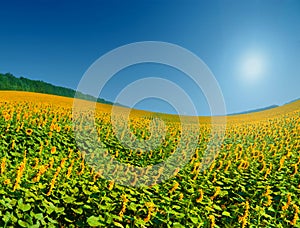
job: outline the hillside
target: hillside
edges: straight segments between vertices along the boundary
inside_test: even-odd
[[[229,116],[233,115],[246,114],[257,112],[263,111],[279,107],[278,105],[273,105],[269,106],[261,108],[251,110],[240,112],[229,114],[228,114]]]
[[[63,96],[68,97],[74,97],[76,92],[75,90],[68,88],[57,86],[38,80],[32,80],[22,77],[18,78],[13,75],[9,73],[4,74],[0,73],[0,90],[12,90],[21,91],[34,92],[48,94]],[[100,98],[96,98],[92,96],[85,94],[79,92],[78,94],[77,92],[78,98],[93,101],[97,100],[97,102],[107,104],[113,104],[113,103]]]
[[[173,227],[243,227],[243,223],[253,227],[299,227],[298,211],[300,206],[299,195],[299,132],[300,100],[286,105],[264,111],[227,117],[226,131],[223,139],[219,137],[222,133],[221,125],[217,123],[217,137],[211,137],[211,125],[208,117],[199,117],[200,124],[189,123],[188,135],[184,134],[180,118],[175,119],[174,115],[158,114],[163,120],[166,132],[149,128],[151,121],[157,114],[139,110],[130,110],[130,132],[122,130],[123,122],[112,122],[111,115],[112,105],[98,103],[94,106],[90,101],[79,99],[85,107],[92,104],[96,109],[94,127],[85,123],[91,118],[90,112],[84,112],[74,118],[74,99],[66,97],[46,94],[18,91],[0,91],[0,191],[1,195],[0,206],[0,227],[166,227],[166,223]],[[122,117],[127,108],[117,107]],[[216,144],[220,139],[221,147],[209,147]],[[96,146],[102,149],[95,151]]]
[[[40,93],[49,94],[67,97],[74,98],[76,91],[72,89],[53,85],[49,83],[39,80],[33,80],[22,77],[18,78],[10,73],[6,73],[4,74],[0,73],[0,90],[8,90],[32,92]],[[277,105],[272,105],[266,107],[235,113],[228,114],[228,116],[234,116],[262,112],[274,109],[282,106]],[[101,98],[96,98],[90,95],[85,94],[78,92],[77,97],[86,100],[93,101],[97,100],[98,103],[106,104],[110,104],[110,105],[114,104],[114,103]],[[299,101],[299,99],[296,99],[285,104],[286,105],[296,102],[294,101]],[[116,105],[126,107],[120,103]]]

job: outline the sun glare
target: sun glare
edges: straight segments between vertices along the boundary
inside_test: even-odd
[[[249,54],[243,57],[241,63],[241,70],[240,72],[242,77],[249,82],[250,81],[255,81],[259,80],[263,76],[265,69],[265,62],[263,56],[260,54]]]

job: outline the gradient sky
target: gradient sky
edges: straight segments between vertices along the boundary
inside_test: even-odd
[[[284,0],[214,1],[119,1],[81,0],[75,1],[41,0],[0,1],[0,73],[10,72],[15,75],[44,81],[57,85],[76,89],[81,78],[90,65],[102,55],[119,46],[138,41],[162,41],[177,44],[193,52],[206,63],[218,81],[223,93],[228,114],[276,104],[280,105],[300,97],[300,0]],[[105,99],[114,100],[120,90],[129,83],[146,76],[158,76],[172,81],[178,84],[191,96],[200,115],[209,115],[208,105],[202,93],[184,74],[172,69],[155,64],[142,64],[125,69],[114,76],[100,94]],[[141,102],[135,107],[164,112],[175,112],[166,102],[150,99]],[[249,61],[261,70],[254,76],[249,74]]]

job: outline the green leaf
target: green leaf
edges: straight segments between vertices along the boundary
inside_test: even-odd
[[[42,213],[37,213],[39,214],[35,214],[34,217],[38,220],[42,220],[44,217]]]
[[[267,209],[269,210],[267,211],[276,212],[274,208],[271,206]]]
[[[222,209],[219,205],[215,205],[214,203],[213,208],[214,208],[219,211],[222,211]]]
[[[136,218],[135,216],[135,223],[138,225],[145,225],[146,224],[143,219],[139,218]]]
[[[205,210],[209,211],[213,211],[213,208],[209,207],[210,206],[205,206]]]
[[[185,217],[185,214],[183,213],[177,213],[175,214],[176,218],[180,218],[178,219]]]
[[[127,198],[131,201],[136,202],[138,200],[130,195],[129,194]]]
[[[41,227],[39,222],[35,223],[37,224],[31,225],[30,224],[30,228],[37,228]]]
[[[135,211],[137,210],[138,204],[136,204],[132,202],[131,202],[127,208],[130,210]]]
[[[191,221],[195,224],[198,224],[199,221],[197,217],[190,217]]]
[[[64,220],[70,223],[71,223],[75,222],[65,217]]]
[[[18,220],[18,224],[22,227],[27,227],[28,225],[29,224],[21,220]]]
[[[29,204],[22,204],[24,203],[20,204],[19,203],[18,208],[24,212],[25,212],[31,209],[31,205]]]
[[[57,209],[57,207],[55,207],[53,203],[46,201],[48,202],[43,202],[44,206],[46,207],[47,213],[47,214],[51,215],[50,214]]]
[[[92,195],[90,194],[94,193],[86,189],[83,189],[83,193],[87,195]]]
[[[269,219],[272,219],[273,217],[266,213],[263,213],[263,216]]]
[[[187,189],[187,192],[193,194],[195,192],[194,188],[189,188],[191,189]]]
[[[181,207],[177,205],[173,205],[172,208],[177,209],[179,210]]]
[[[92,207],[86,204],[83,206],[83,208],[88,209],[92,209]]]
[[[177,222],[173,223],[173,228],[184,228],[184,226]]]
[[[55,224],[59,223],[55,220],[54,220],[47,216],[47,220],[48,219],[50,223]]]
[[[101,224],[99,221],[99,217],[94,216],[90,216],[87,220],[87,222],[90,226],[94,227],[92,226],[100,226]]]
[[[111,196],[114,198],[117,198],[118,197],[118,193],[116,192],[111,192]]]
[[[117,222],[114,222],[114,226],[122,228],[123,228],[125,227],[121,224]]]
[[[82,202],[76,202],[78,201],[74,202],[72,202],[76,205],[84,205],[86,203]]]
[[[41,183],[39,183],[38,186],[40,189],[44,189],[46,187],[45,183],[44,185]]]
[[[59,204],[60,202],[60,200],[56,200],[52,198],[51,201],[56,204]]]
[[[222,215],[229,217],[231,216],[229,212],[225,211],[224,212],[223,210]]]
[[[66,197],[64,197],[63,200],[65,203],[71,203],[75,201],[76,199],[76,198],[68,196]]]
[[[7,211],[3,217],[2,220],[6,223],[8,223],[11,217],[10,213]]]
[[[65,208],[63,207],[58,207],[60,208],[56,208],[55,212],[59,214],[63,212],[64,212]]]
[[[83,209],[81,208],[76,209],[72,208],[71,208],[74,212],[78,214],[82,214],[83,213]]]

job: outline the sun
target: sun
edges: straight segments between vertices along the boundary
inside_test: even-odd
[[[252,81],[256,81],[262,78],[265,72],[265,60],[262,54],[258,53],[252,53],[245,55],[241,60],[240,69],[240,73],[243,78],[248,82]]]

